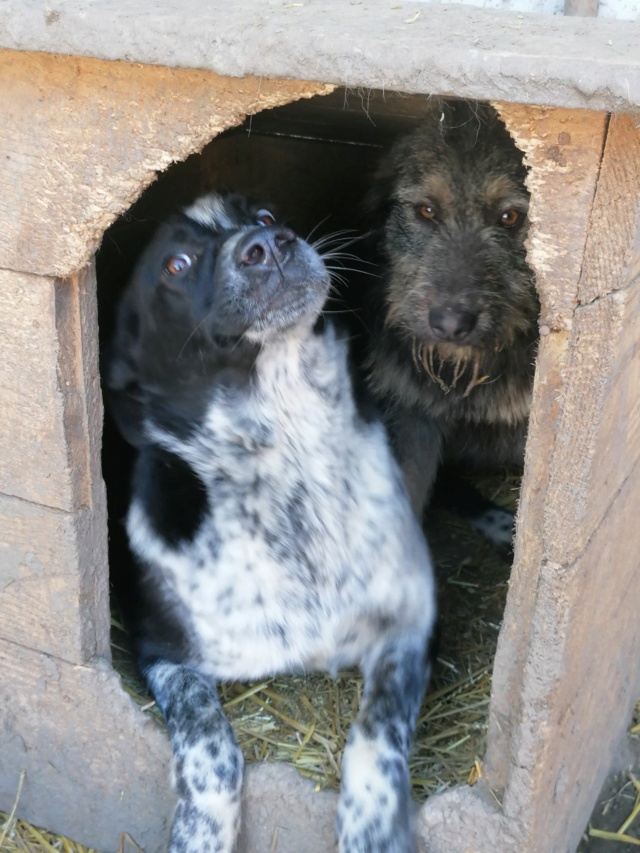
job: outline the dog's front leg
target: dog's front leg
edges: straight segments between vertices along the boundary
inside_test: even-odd
[[[443,437],[440,427],[420,409],[398,406],[389,410],[385,416],[395,456],[402,469],[406,487],[409,494],[412,506],[417,516],[421,520],[431,494],[442,457]]]
[[[413,853],[416,849],[408,761],[417,716],[430,675],[430,663],[428,659],[429,637],[412,635],[389,642],[363,662],[365,685],[360,712],[350,731],[342,763],[341,793],[338,807],[337,830],[340,853]]]
[[[167,722],[173,750],[173,779],[179,798],[174,817],[169,848],[171,853],[232,853],[239,830],[243,760],[232,729],[220,705],[215,687],[197,672],[184,666],[160,660],[145,668],[145,675]]]

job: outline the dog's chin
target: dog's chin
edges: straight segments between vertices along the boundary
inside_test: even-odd
[[[315,293],[307,293],[295,300],[289,298],[281,300],[274,300],[248,327],[245,333],[245,338],[253,342],[261,343],[286,337],[298,329],[311,329],[320,315],[327,294]]]
[[[221,350],[234,350],[243,343],[244,332],[239,332],[237,333],[213,333],[211,339],[215,345],[217,347]]]

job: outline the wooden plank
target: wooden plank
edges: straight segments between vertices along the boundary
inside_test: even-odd
[[[524,152],[529,172],[527,184],[531,194],[530,220],[531,230],[528,240],[528,259],[536,273],[541,302],[541,325],[550,330],[570,329],[574,311],[578,300],[577,289],[581,271],[590,213],[600,166],[607,122],[606,115],[580,110],[564,110],[495,103],[497,108],[520,149]]]
[[[81,324],[90,324],[85,337],[98,334],[95,316],[95,291],[90,285],[87,299],[86,277],[62,282],[0,270],[0,409],[3,414],[0,423],[0,492],[71,512],[91,503],[91,480],[88,449],[89,417],[93,419],[92,427],[99,441],[102,412],[100,398],[96,397],[97,369],[96,343],[83,355]],[[90,382],[91,396],[87,396],[85,381]]]
[[[492,99],[616,111],[640,104],[640,26],[639,22],[561,17],[446,4],[406,2],[400,4],[319,2],[291,4],[273,0],[246,0],[242,3],[202,5],[198,0],[138,0],[134,12],[119,0],[103,0],[98,6],[90,0],[24,4],[21,0],[5,0],[0,9],[0,45],[17,50],[37,50],[188,68],[205,68],[227,76],[254,76],[324,81],[342,85],[429,94],[453,94],[469,98]]]
[[[331,91],[331,86],[259,79],[228,80],[206,72],[133,65],[0,50],[0,179],[4,190],[0,198],[0,267],[47,275],[68,276],[87,266],[108,225],[130,206],[148,184],[172,162],[186,158],[227,127],[241,123],[246,114],[313,94]]]
[[[640,455],[640,297],[637,292],[640,285],[640,129],[627,117],[615,115],[610,123],[592,211],[577,294],[579,303],[574,319],[575,333],[568,358],[562,417],[559,422],[559,435],[562,441],[561,458],[552,462],[552,485],[557,477],[569,477],[549,493],[545,511],[546,553],[548,559],[565,564],[573,563],[585,545],[585,535],[596,528]]]
[[[640,455],[640,277],[634,286],[596,301],[576,312],[575,331],[566,363],[566,381],[554,452],[550,459],[550,474],[544,512],[544,528],[539,531],[544,543],[545,559],[561,565],[571,565],[583,551],[593,531],[600,525]]]
[[[608,126],[607,138],[592,213],[592,227],[589,231],[580,281],[578,297],[581,305],[586,305],[607,293],[619,289],[640,274],[640,248],[637,243],[640,218],[640,198],[637,190],[640,186],[640,125],[636,116],[613,115]]]
[[[98,372],[97,309],[93,269],[64,282],[0,270],[0,448],[0,637],[76,662],[83,662],[96,655],[109,655],[109,617],[105,495],[101,473],[100,450],[102,426],[102,403]]]
[[[79,456],[72,460],[65,430],[65,421],[72,420],[77,390],[68,359],[61,360],[56,295],[57,286],[53,281],[0,270],[0,409],[3,413],[0,424],[0,492],[70,511],[87,500],[86,467]],[[72,328],[62,330],[67,340],[74,338]]]
[[[552,851],[575,849],[602,784],[610,768],[613,752],[627,729],[640,691],[640,598],[637,593],[638,573],[638,525],[636,508],[640,505],[640,462],[629,467],[627,480],[598,527],[592,531],[583,553],[569,566],[546,562],[540,577],[536,597],[536,610],[524,674],[518,728],[509,781],[503,801],[505,817],[525,829],[518,850],[529,853],[539,850],[539,838],[553,839]]]
[[[108,657],[110,628],[106,528],[105,520],[88,509],[67,513],[35,505],[18,499],[0,495],[0,638],[53,655],[74,663],[83,663],[98,655]]]
[[[515,559],[494,675],[487,757],[487,771],[494,789],[501,792],[506,785],[511,766],[510,738],[516,727],[523,669],[527,654],[531,623],[535,618],[536,580],[545,556],[541,533],[551,469],[547,462],[553,458],[561,416],[573,320],[591,207],[595,192],[606,126],[606,117],[596,113],[496,104],[501,116],[524,154],[530,170],[527,181],[532,194],[530,211],[531,229],[528,239],[528,258],[536,273],[541,302],[541,324],[549,333],[540,338],[527,446],[526,463],[518,517]]]
[[[95,666],[75,666],[0,640],[0,703],[3,709],[3,726],[0,736],[0,808],[9,811],[15,798],[20,773],[24,771],[26,776],[18,812],[32,822],[86,843],[99,851],[117,851],[119,832],[128,832],[148,851],[165,849],[174,799],[169,789],[170,748],[165,733],[153,718],[143,715],[121,688],[118,676],[104,663],[97,662]]]
[[[608,766],[612,749],[624,731],[640,688],[640,600],[633,593],[639,544],[635,509],[640,499],[640,277],[637,273],[640,256],[640,183],[635,168],[620,169],[621,145],[635,144],[626,125],[624,134],[609,135],[585,236],[585,257],[598,258],[597,244],[608,273],[601,279],[596,263],[578,264],[573,289],[576,307],[562,331],[550,331],[541,342],[518,523],[515,566],[495,663],[485,782],[501,800],[506,821],[516,827],[521,851],[538,851],[540,837],[553,839],[553,850],[574,849]],[[554,196],[560,210],[571,204],[574,182],[568,181]],[[541,179],[537,191],[547,191]],[[586,305],[577,301],[591,295]],[[607,238],[615,226],[616,237]]]

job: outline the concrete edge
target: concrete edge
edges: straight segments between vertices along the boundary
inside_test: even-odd
[[[5,0],[0,6],[0,48],[94,57],[102,59],[209,70],[230,77],[258,76],[313,81],[360,87],[599,110],[629,111],[640,107],[640,22],[526,14],[451,4],[433,5],[418,2],[357,4],[315,0],[290,4],[279,0],[248,0],[241,4],[201,4],[200,0],[141,0],[134,6],[113,0],[96,3],[91,0]]]

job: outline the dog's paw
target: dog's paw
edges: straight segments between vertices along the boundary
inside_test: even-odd
[[[472,528],[481,534],[494,545],[499,552],[505,556],[512,555],[515,524],[515,517],[511,512],[494,507],[483,511],[478,516],[468,518]]]

